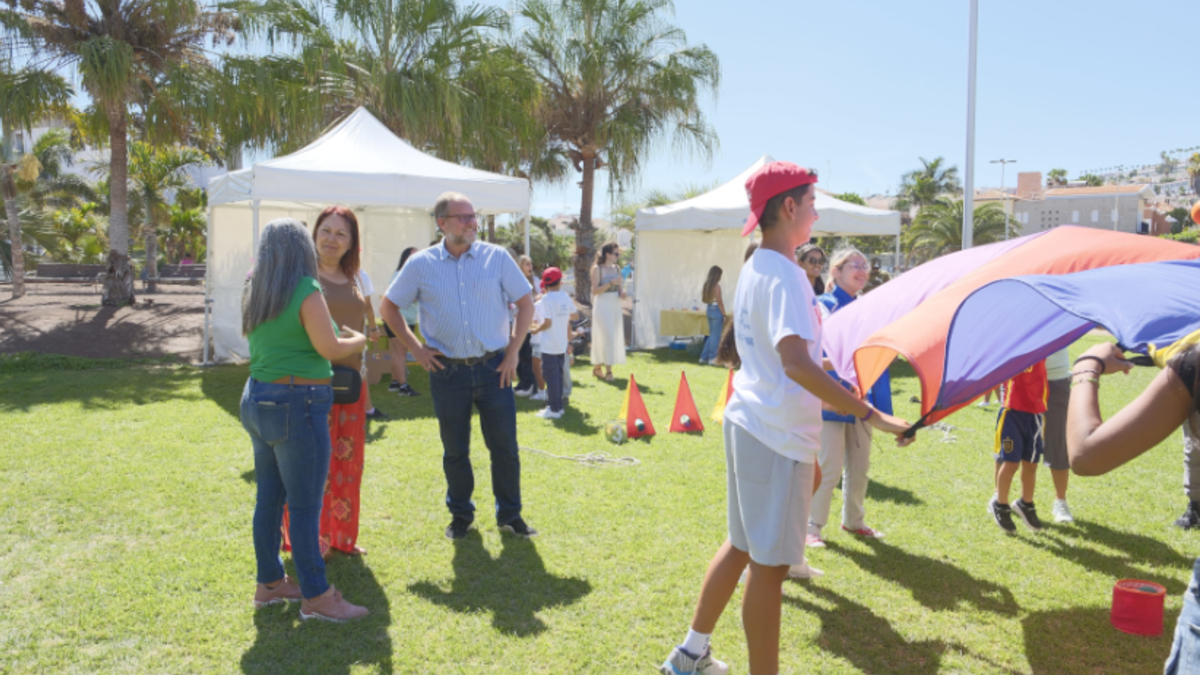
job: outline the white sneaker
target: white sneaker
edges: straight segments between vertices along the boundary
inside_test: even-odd
[[[518,397],[529,397],[535,393],[535,389],[536,388],[532,387],[527,389],[514,389],[514,395]]]
[[[1074,519],[1071,513],[1066,500],[1057,500],[1053,501],[1052,512],[1055,522],[1062,523],[1073,523]]]
[[[799,579],[812,579],[824,576],[824,572],[810,565],[806,559],[801,564],[790,566],[788,573],[788,578]]]
[[[529,397],[531,401],[537,401],[544,402],[548,401],[548,395],[546,390],[541,390]]]
[[[535,413],[535,416],[545,419],[560,419],[563,415],[563,411],[553,411],[548,407],[547,407]]]

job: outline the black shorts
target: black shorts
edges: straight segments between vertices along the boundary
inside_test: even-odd
[[[1043,418],[1041,414],[1031,413],[1001,408],[999,412],[994,452],[996,461],[1015,462],[1025,461],[1033,463],[1040,462],[1044,453]]]
[[[384,327],[386,334],[389,338],[395,338],[397,337],[392,330],[388,324],[384,321]],[[415,334],[416,332],[417,324],[408,324],[409,329]]]

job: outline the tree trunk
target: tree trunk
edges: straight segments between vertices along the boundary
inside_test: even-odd
[[[109,124],[111,153],[109,239],[110,249],[107,260],[108,268],[104,281],[102,304],[108,306],[122,306],[135,302],[132,270],[129,257],[128,190],[127,119],[124,100],[106,104],[106,112]]]
[[[5,211],[10,234],[12,265],[12,299],[22,298],[25,293],[23,248],[21,228],[16,200],[12,174],[14,167],[6,164],[2,169],[3,190]]]
[[[486,218],[486,235],[488,243],[495,243],[495,215],[488,215]]]
[[[149,190],[144,190],[145,267],[147,283],[145,290],[149,293],[157,293],[158,270],[157,265],[157,234],[152,205],[153,196]]]
[[[575,233],[576,246],[575,255],[575,300],[586,306],[592,306],[591,294],[590,271],[595,255],[594,235],[595,229],[592,220],[595,172],[595,157],[585,157],[582,161],[582,196],[579,221]]]

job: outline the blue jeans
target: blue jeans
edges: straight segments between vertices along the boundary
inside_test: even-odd
[[[700,358],[701,362],[706,363],[711,360],[716,358],[723,328],[724,317],[716,303],[712,303],[707,306],[707,317],[709,324],[709,334],[705,341]]]
[[[546,383],[549,408],[555,412],[563,410],[565,354],[542,354],[543,377]]]
[[[517,443],[515,398],[511,386],[501,388],[498,368],[503,359],[502,352],[487,361],[473,366],[446,364],[442,370],[433,371],[429,373],[430,388],[443,446],[443,467],[447,482],[446,503],[451,514],[472,521],[474,517],[475,506],[472,500],[474,476],[469,454],[473,409],[478,410],[485,443],[490,453],[493,490],[497,523],[503,525],[519,518],[521,511],[520,486],[520,462]]]
[[[1171,651],[1165,666],[1164,675],[1200,675],[1200,557],[1194,564],[1192,577],[1184,596],[1184,602],[1178,619]]]
[[[328,420],[333,398],[332,387],[265,383],[251,378],[246,383],[240,407],[242,422],[251,439],[254,451],[257,498],[253,521],[253,535],[257,564],[257,582],[270,583],[283,579],[284,569],[280,555],[283,508],[286,502],[290,517],[289,536],[301,591],[306,598],[318,597],[329,588],[319,545],[319,524],[325,484],[329,468],[331,445]]]

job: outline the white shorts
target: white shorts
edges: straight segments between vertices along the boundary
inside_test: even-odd
[[[809,507],[812,495],[814,468],[811,463],[802,463],[781,455],[762,443],[748,431],[727,419],[723,425],[727,464],[728,514],[729,539],[732,547],[748,552],[752,561],[765,566],[797,565],[803,562]]]

